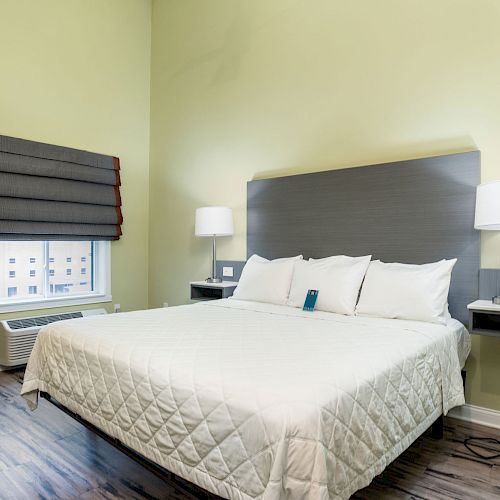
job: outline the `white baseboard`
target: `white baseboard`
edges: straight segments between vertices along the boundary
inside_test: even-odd
[[[500,429],[500,411],[473,405],[466,404],[462,406],[454,408],[448,413],[448,416],[462,420],[494,428]]]

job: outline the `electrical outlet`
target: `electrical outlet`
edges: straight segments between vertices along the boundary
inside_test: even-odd
[[[164,308],[168,307],[168,303],[167,302],[163,302],[162,307]]]
[[[114,313],[118,313],[121,312],[121,305],[119,304],[114,304]]]
[[[233,267],[225,267],[224,265],[223,270],[223,276],[226,277],[232,277],[234,276]]]

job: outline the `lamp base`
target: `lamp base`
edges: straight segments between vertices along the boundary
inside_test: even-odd
[[[207,278],[206,281],[208,283],[222,283],[223,280],[221,278],[217,278],[218,277],[214,278]]]
[[[497,305],[500,305],[500,296],[495,296],[492,298],[492,302]]]

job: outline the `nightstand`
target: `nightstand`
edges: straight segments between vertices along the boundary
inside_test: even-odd
[[[477,300],[467,306],[469,313],[469,325],[470,333],[474,334],[500,337],[500,305],[495,304],[488,300]]]
[[[208,283],[205,281],[194,281],[190,282],[191,294],[191,300],[216,300],[230,297],[233,293],[238,283],[231,281],[224,281],[220,283]]]

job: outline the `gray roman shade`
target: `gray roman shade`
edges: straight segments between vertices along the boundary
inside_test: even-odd
[[[115,240],[120,238],[122,220],[120,190],[120,164],[118,158],[110,156],[4,136],[0,136],[0,240]]]

